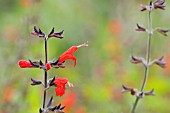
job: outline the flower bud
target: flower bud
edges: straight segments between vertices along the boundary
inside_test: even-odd
[[[146,29],[140,26],[139,25],[138,23],[137,26],[136,31],[146,31]]]
[[[166,30],[160,27],[159,27],[155,29],[157,30],[155,31],[157,31],[163,35],[165,36],[169,36],[167,34],[168,31],[169,33],[169,30]]]

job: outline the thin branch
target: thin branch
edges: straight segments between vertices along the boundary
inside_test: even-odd
[[[43,108],[45,108],[46,102],[46,95],[47,91],[46,93],[47,83],[48,78],[47,71],[48,70],[44,70],[45,74],[44,72],[44,87],[45,85],[44,92],[44,97],[43,104]],[[48,61],[48,56],[47,43],[47,38],[45,38],[45,65]]]
[[[147,52],[146,56],[147,64],[148,65],[150,61],[151,49],[151,45],[152,31],[152,24],[151,11],[149,11],[148,24],[148,31],[149,29],[148,36],[148,41],[147,48]],[[142,93],[144,89],[148,78],[149,68],[149,66],[145,66],[145,71],[144,78],[140,92],[141,91]],[[140,99],[139,97],[136,97],[136,99],[132,109],[131,113],[135,113],[135,110]]]

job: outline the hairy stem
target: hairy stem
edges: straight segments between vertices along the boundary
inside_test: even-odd
[[[149,11],[148,24],[148,37],[147,52],[146,57],[147,65],[149,64],[151,51],[151,45],[152,31],[152,22],[151,15],[151,11]],[[149,68],[149,67],[150,66],[145,66],[145,71],[144,78],[140,92],[141,91],[142,93],[144,89],[148,78]],[[135,110],[140,99],[139,97],[136,97],[136,99],[132,109],[131,113],[135,113]]]
[[[48,70],[44,70],[45,74],[44,72],[44,87],[45,85],[44,93],[43,106],[43,108],[45,108],[46,102],[46,95],[47,81],[48,78],[47,71]],[[47,51],[48,53],[47,48],[47,39],[45,37],[45,65],[48,61],[48,56]]]

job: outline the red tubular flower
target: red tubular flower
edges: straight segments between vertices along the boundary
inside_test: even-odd
[[[69,83],[67,78],[66,78],[56,78],[54,81],[54,83],[56,86],[55,90],[56,94],[56,96],[62,96],[65,92],[66,87],[65,86],[67,83],[70,87],[74,87],[73,86],[70,82]]]
[[[58,60],[59,63],[62,63],[67,60],[73,60],[74,62],[74,66],[76,66],[76,57],[72,54],[77,51],[79,47],[88,46],[88,42],[87,42],[85,43],[84,43],[78,46],[73,46],[71,47],[60,56]]]
[[[33,67],[31,63],[28,61],[22,60],[21,59],[18,63],[21,69],[22,68],[29,68]]]

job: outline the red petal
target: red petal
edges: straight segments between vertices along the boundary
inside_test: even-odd
[[[74,66],[76,66],[76,57],[72,54],[63,54],[65,55],[61,55],[59,59],[59,63],[60,61],[61,63],[67,60],[73,60],[74,62]]]
[[[57,85],[61,85],[59,86],[67,84],[68,80],[67,78],[56,78],[54,81],[54,83]]]
[[[77,51],[78,49],[78,47],[77,46],[73,46],[71,47],[61,55],[67,54],[71,54]]]
[[[62,96],[65,92],[65,88],[59,87],[57,87],[55,88],[56,96]]]
[[[28,68],[32,67],[31,63],[27,61],[23,60],[20,60],[18,63],[21,69],[22,68]]]
[[[46,63],[46,69],[49,70],[51,69],[51,67],[50,63]]]

